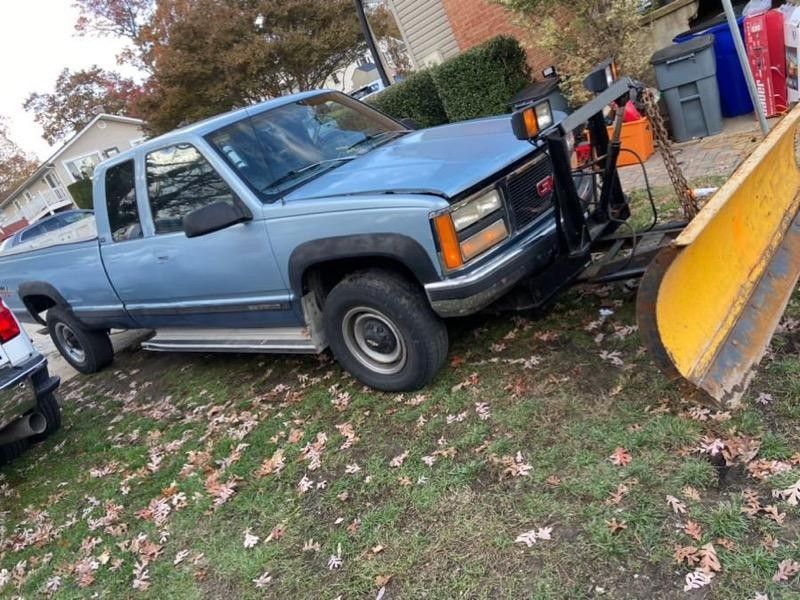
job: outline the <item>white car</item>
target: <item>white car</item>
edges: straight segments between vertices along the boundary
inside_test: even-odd
[[[59,429],[61,424],[61,411],[59,401],[55,393],[60,383],[60,379],[49,375],[46,358],[37,351],[11,311],[0,300],[0,465],[17,458],[32,442],[41,441]]]

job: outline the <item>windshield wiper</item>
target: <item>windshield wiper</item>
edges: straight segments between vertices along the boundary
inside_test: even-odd
[[[405,134],[410,132],[407,130],[389,130],[366,136],[364,139],[363,139],[348,147],[347,150],[348,151],[352,150],[366,143],[375,141],[383,138],[390,135],[394,136],[397,135],[397,136]]]
[[[345,156],[332,159],[329,159],[313,163],[302,168],[290,171],[260,190],[265,193],[268,189],[279,187],[279,185],[296,177],[308,171],[318,168],[327,164],[331,164],[343,162],[348,162],[358,157],[355,156]]]

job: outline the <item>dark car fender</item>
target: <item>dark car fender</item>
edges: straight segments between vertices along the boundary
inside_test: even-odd
[[[318,239],[301,244],[292,253],[289,260],[288,269],[291,288],[299,299],[303,294],[303,277],[308,268],[318,264],[336,260],[374,257],[394,260],[406,267],[421,284],[441,280],[428,253],[415,239],[400,234],[380,233],[378,234],[358,234]]]

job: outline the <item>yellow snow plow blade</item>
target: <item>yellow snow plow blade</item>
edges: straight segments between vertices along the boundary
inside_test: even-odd
[[[799,105],[777,125],[764,141],[721,188],[671,246],[662,251],[648,269],[640,287],[637,310],[642,337],[655,361],[668,376],[688,381],[720,402],[735,406],[744,394],[795,289],[800,273],[800,172],[797,161],[797,141],[800,112]]]

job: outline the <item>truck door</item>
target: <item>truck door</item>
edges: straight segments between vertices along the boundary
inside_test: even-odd
[[[259,206],[249,199],[253,220],[204,236],[187,238],[182,229],[183,218],[192,211],[215,202],[245,203],[195,145],[175,143],[139,156],[135,175],[132,161],[112,166],[106,171],[106,195],[112,240],[105,240],[102,253],[108,276],[130,315],[143,327],[249,328],[299,325],[299,318],[291,307],[291,297],[276,264]]]

